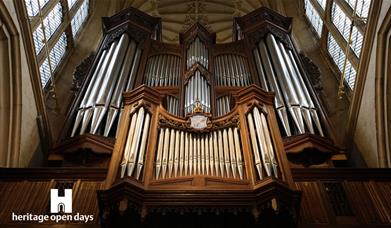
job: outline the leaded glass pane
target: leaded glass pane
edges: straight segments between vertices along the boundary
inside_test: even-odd
[[[309,0],[305,0],[305,9],[306,15],[311,24],[317,33],[320,38],[321,35],[323,25],[323,22],[319,14],[315,9],[312,4]]]
[[[81,28],[83,23],[85,22],[88,15],[89,1],[87,0],[85,0],[76,13],[72,19],[71,22],[72,31],[73,37],[76,37]]]

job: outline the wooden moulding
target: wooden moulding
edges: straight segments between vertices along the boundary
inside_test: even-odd
[[[150,15],[132,7],[130,7],[125,9],[110,17],[103,17],[102,19],[103,31],[106,32],[111,30],[126,22],[130,22],[136,25],[142,29],[152,34],[156,28],[158,29],[160,34],[161,26],[161,18],[150,16]]]
[[[316,135],[306,133],[306,134],[297,135],[283,138],[284,147],[289,159],[295,163],[299,163],[306,167],[313,165],[318,165],[323,164],[329,166],[334,166],[329,162],[334,161],[346,161],[347,157],[343,149],[338,147],[330,140],[326,138]]]
[[[263,185],[254,189],[240,190],[236,189],[224,190],[203,189],[193,190],[178,188],[175,190],[156,190],[143,188],[141,185],[136,185],[132,183],[127,179],[122,180],[107,190],[102,190],[98,191],[98,197],[101,220],[103,224],[109,221],[110,217],[119,215],[121,211],[129,210],[134,212],[137,216],[144,217],[151,212],[158,212],[164,214],[165,210],[178,212],[182,210],[197,212],[197,209],[201,211],[212,210],[217,212],[237,210],[246,211],[256,216],[269,206],[272,200],[276,201],[280,209],[288,209],[291,215],[297,219],[301,197],[301,192],[289,189],[286,185],[275,179],[268,178]]]
[[[259,27],[263,26],[263,24],[268,23],[280,28],[286,32],[288,33],[291,31],[292,19],[291,17],[285,17],[270,9],[265,7],[261,7],[244,16],[235,18],[235,22],[239,25],[242,31],[242,32],[246,33],[259,29]]]
[[[140,86],[134,89],[130,92],[124,92],[123,95],[124,101],[123,101],[125,106],[133,103],[139,100],[145,100],[150,102],[156,105],[159,105],[162,101],[163,97],[161,93],[154,89],[145,85],[140,85]]]
[[[238,104],[242,104],[247,102],[250,100],[254,99],[260,101],[265,104],[272,106],[274,97],[274,92],[268,92],[264,91],[260,86],[253,84],[249,86],[242,89],[237,90],[234,94],[233,92],[233,97],[236,103]]]
[[[291,168],[292,175],[295,182],[306,181],[344,181],[342,180],[349,181],[391,181],[391,169],[381,168],[327,168],[329,169],[321,168],[308,168],[304,169],[300,168]]]
[[[198,22],[194,24],[183,33],[179,33],[179,38],[180,44],[183,44],[186,48],[192,41],[192,40],[196,38],[197,36],[208,46],[216,43],[216,33],[209,33],[205,27]]]
[[[78,167],[62,168],[47,167],[43,168],[0,168],[0,181],[19,181],[26,180],[30,181],[35,180],[40,180],[63,179],[67,179],[100,180],[104,180],[106,176],[107,172],[107,168],[82,168]]]

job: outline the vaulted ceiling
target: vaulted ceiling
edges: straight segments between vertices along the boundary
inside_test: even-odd
[[[179,41],[178,34],[184,31],[195,22],[198,21],[205,26],[211,32],[216,32],[216,38],[218,43],[229,42],[232,40],[232,32],[233,18],[235,17],[242,16],[262,6],[266,6],[272,9],[276,1],[272,0],[195,0],[191,1],[185,0],[150,0],[146,1],[142,0],[118,0],[113,2],[112,8],[117,12],[120,10],[131,6],[139,9],[153,16],[162,17],[163,37],[163,42],[176,43]]]

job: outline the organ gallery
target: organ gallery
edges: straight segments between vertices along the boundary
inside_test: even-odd
[[[48,168],[10,170],[1,175],[2,181],[0,191],[3,199],[10,199],[1,203],[0,224],[13,224],[7,213],[20,213],[50,214],[48,209],[50,189],[73,189],[73,214],[93,215],[93,224],[105,227],[133,226],[138,227],[270,227],[365,226],[369,224],[389,224],[389,171],[368,169],[355,170],[347,167],[349,155],[337,139],[336,132],[314,82],[315,64],[299,52],[292,38],[292,18],[283,16],[269,8],[261,7],[243,16],[235,17],[232,22],[232,42],[220,43],[216,41],[216,34],[197,21],[180,34],[178,44],[162,42],[162,20],[131,7],[101,20],[102,38],[94,53],[76,67],[73,84],[74,95],[59,135],[47,154]],[[56,224],[52,220],[44,224]]]

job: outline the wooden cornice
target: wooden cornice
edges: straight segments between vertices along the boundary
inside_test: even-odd
[[[303,151],[303,149],[308,148],[315,148],[320,151],[323,152],[328,152],[332,154],[338,154],[342,152],[343,152],[343,150],[335,145],[332,141],[327,138],[318,135],[306,133],[304,134],[296,135],[288,137],[284,137],[283,139],[285,151],[288,153],[299,153]]]
[[[271,105],[273,105],[274,96],[274,92],[268,92],[264,91],[260,86],[253,84],[252,85],[236,91],[237,92],[233,93],[233,97],[236,103],[241,104],[253,99],[261,101],[266,104]]]
[[[251,190],[207,190],[203,189],[197,190],[153,190],[147,189],[140,185],[129,179],[124,179],[106,190],[98,191],[98,199],[100,207],[100,211],[104,212],[116,205],[125,199],[127,202],[127,207],[130,207],[147,211],[156,207],[160,208],[165,207],[170,208],[198,208],[196,207],[225,208],[229,207],[238,208],[247,208],[251,210],[255,208],[262,208],[262,205],[269,203],[272,199],[276,199],[281,204],[297,210],[299,206],[301,198],[301,192],[296,190],[291,189],[281,182],[272,178],[267,178],[264,184]]]
[[[379,168],[292,168],[291,170],[294,181],[298,182],[299,181],[339,181],[343,180],[348,181],[391,181],[391,169]]]
[[[257,30],[265,24],[270,24],[274,26],[278,27],[288,33],[290,33],[292,24],[292,18],[290,17],[285,17],[270,9],[265,7],[261,7],[244,16],[235,18],[235,21],[240,27],[244,33],[248,33],[248,32]]]
[[[106,178],[107,170],[106,168],[87,168],[73,167],[69,168],[51,167],[44,167],[40,168],[0,168],[0,181],[17,181],[26,180],[30,181],[35,180],[40,180],[63,179],[69,179],[76,180],[74,179],[93,180],[102,180],[102,181]]]
[[[61,142],[61,143],[51,150],[50,154],[62,154],[71,153],[81,150],[89,149],[95,153],[104,154],[111,154],[114,146],[115,140],[114,138],[110,138],[97,135],[89,134],[83,134],[73,138],[69,138]]]
[[[198,36],[206,45],[216,44],[216,33],[210,33],[203,25],[198,22],[197,22],[194,24],[183,33],[179,33],[179,40],[180,44],[184,44],[184,46],[188,46],[191,42],[194,39]]]
[[[150,16],[150,15],[130,6],[129,8],[125,9],[110,17],[103,17],[102,19],[102,23],[104,32],[107,32],[127,22],[130,22],[136,25],[146,31],[152,34],[157,25],[160,29],[161,27],[161,18]]]
[[[124,99],[124,103],[125,105],[129,105],[135,102],[135,101],[143,99],[152,103],[158,105],[162,102],[163,97],[162,94],[153,88],[147,86],[143,84],[129,92],[124,92],[123,95]]]

